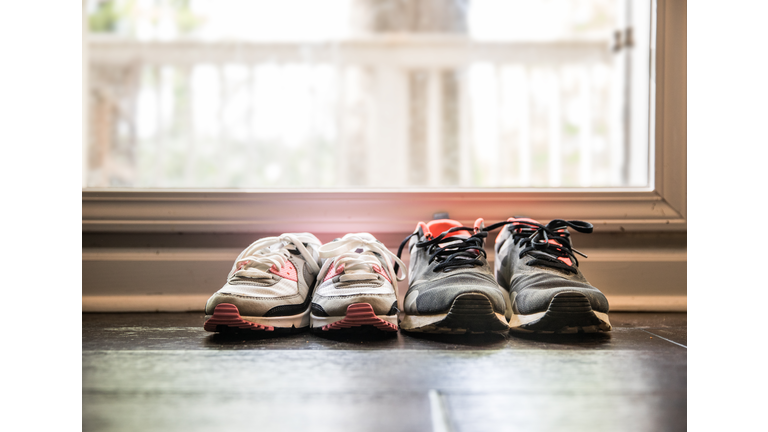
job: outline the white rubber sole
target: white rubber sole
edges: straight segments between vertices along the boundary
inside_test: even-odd
[[[403,314],[400,323],[401,328],[405,330],[412,330],[434,325],[443,321],[448,317],[448,313],[443,314],[427,315],[411,315]],[[508,325],[507,321],[505,316],[499,313],[494,313],[498,320],[505,325]]]
[[[458,295],[453,301],[448,311],[444,313],[425,315],[418,315],[402,314],[400,325],[403,331],[444,334],[470,334],[493,333],[506,333],[508,329],[508,322],[504,315],[495,311],[489,298],[482,293],[471,292]]]
[[[310,324],[310,306],[305,311],[299,314],[288,316],[270,317],[248,316],[240,315],[240,318],[246,321],[266,326],[271,326],[277,328],[299,328],[308,327]],[[213,315],[206,315],[206,320],[210,319]]]
[[[578,333],[580,329],[584,332],[588,333],[604,331],[609,331],[612,327],[607,313],[592,311],[595,316],[600,321],[599,325],[592,326],[570,327],[565,327],[557,333]],[[509,322],[510,331],[516,331],[529,333],[534,332],[520,327],[537,321],[544,317],[548,311],[525,315],[513,314]],[[551,331],[536,331],[542,333],[555,333]]]

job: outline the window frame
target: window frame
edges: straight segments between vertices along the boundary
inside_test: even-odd
[[[658,0],[651,3],[657,14],[651,19],[657,42],[651,44],[651,67],[655,67],[655,80],[651,81],[650,120],[652,186],[648,188],[618,189],[533,189],[389,190],[347,190],[314,192],[291,190],[173,190],[84,188],[82,194],[82,232],[258,232],[271,233],[303,231],[333,233],[366,231],[376,233],[409,233],[419,220],[430,219],[435,212],[445,212],[462,223],[470,224],[479,216],[489,223],[504,220],[513,215],[524,215],[542,220],[561,218],[588,220],[600,231],[687,231],[687,205],[686,155],[687,149],[686,106],[686,2]]]

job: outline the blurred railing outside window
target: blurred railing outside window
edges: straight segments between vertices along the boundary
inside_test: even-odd
[[[86,186],[102,188],[392,189],[650,187],[651,176],[649,131],[652,45],[650,0],[206,0],[111,0],[89,2],[90,122]]]

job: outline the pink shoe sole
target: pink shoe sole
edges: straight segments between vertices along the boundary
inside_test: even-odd
[[[357,303],[348,306],[345,316],[342,320],[321,327],[323,331],[347,329],[364,326],[372,326],[381,331],[390,332],[398,332],[398,326],[377,317],[371,305],[367,303]]]
[[[221,303],[215,307],[213,315],[204,323],[204,330],[211,332],[220,332],[229,329],[239,331],[245,330],[256,331],[274,331],[274,326],[267,326],[243,320],[240,315],[239,311],[235,305],[227,303]]]

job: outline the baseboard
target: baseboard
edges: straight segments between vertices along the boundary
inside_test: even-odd
[[[205,304],[210,295],[124,295],[82,296],[82,312],[203,312]],[[687,312],[687,296],[608,296],[611,312],[645,311],[666,312]]]
[[[82,296],[82,312],[204,312],[205,305],[210,295],[116,295]]]
[[[687,312],[687,296],[631,296],[623,295],[611,296],[607,296],[611,312]]]
[[[83,249],[83,268],[82,303],[84,312],[173,312],[202,311],[209,296],[224,285],[226,277],[239,251],[235,249],[211,249],[180,248],[151,250],[123,249]],[[685,249],[603,249],[585,249],[590,258],[580,260],[580,266],[587,279],[607,296],[612,311],[687,311],[687,255]],[[401,297],[407,289],[407,283],[401,281],[399,289]],[[489,253],[489,261],[493,267],[493,254]]]

